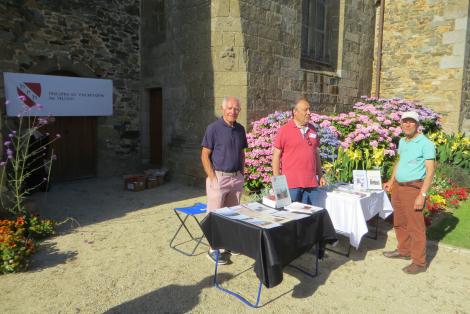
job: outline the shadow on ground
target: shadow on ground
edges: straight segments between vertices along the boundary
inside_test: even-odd
[[[387,235],[386,231],[391,229],[389,222],[380,221],[377,240],[364,236],[358,250],[352,248],[349,257],[344,256],[327,250],[319,264],[319,269],[318,276],[312,278],[308,276],[294,267],[286,266],[283,270],[284,276],[289,275],[297,279],[298,283],[290,289],[277,290],[274,287],[271,291],[264,286],[261,294],[260,307],[265,307],[272,303],[282,300],[286,295],[290,295],[295,298],[307,298],[315,294],[318,288],[326,283],[331,273],[345,264],[352,261],[364,260],[369,252],[373,250],[381,250],[385,247],[387,240]],[[256,301],[255,286],[250,284],[250,288],[245,282],[253,282],[257,280],[254,273],[253,266],[246,269],[240,270],[226,283],[226,288],[243,286],[247,289],[243,289],[242,296],[249,299],[251,303]],[[311,273],[315,273],[315,256],[312,250],[304,254],[290,264]],[[347,252],[350,240],[342,236],[338,236],[339,242],[333,249],[342,252]],[[369,226],[369,231],[368,236],[374,236],[375,230],[375,226]]]
[[[431,225],[426,230],[428,240],[427,245],[427,251],[426,260],[428,268],[434,258],[437,254],[438,250],[438,244],[446,235],[454,230],[459,223],[459,219],[451,213],[447,212],[441,212],[434,217]]]
[[[36,193],[31,198],[35,204],[32,211],[38,213],[40,217],[53,219],[58,222],[73,218],[59,228],[59,231],[69,231],[78,226],[84,226],[123,216],[130,212],[154,206],[205,196],[204,190],[172,182],[164,184],[155,188],[138,192],[124,191],[123,182],[119,176],[109,178],[99,178],[55,184],[48,193]]]
[[[208,276],[201,281],[194,285],[184,286],[174,284],[166,286],[130,301],[123,303],[108,310],[104,313],[138,313],[142,314],[149,313],[186,313],[192,310],[200,301],[200,294],[203,289],[213,287],[213,276]],[[218,277],[222,282],[232,278],[231,274],[221,273]]]
[[[373,239],[375,232],[375,226],[369,226],[369,233],[363,237],[359,249],[351,248],[349,257],[342,255],[348,251],[349,245],[349,239],[340,235],[338,237],[339,241],[335,247],[328,245],[323,258],[319,264],[319,272],[317,277],[311,278],[296,269],[289,267],[285,267],[285,272],[299,280],[299,284],[295,286],[291,290],[284,293],[283,295],[291,292],[294,298],[307,298],[313,295],[319,287],[326,283],[329,276],[333,271],[349,261],[355,261],[364,260],[369,251],[377,250],[381,250],[386,246],[387,238],[386,230],[391,228],[388,222],[380,221],[377,239]],[[307,270],[314,270],[314,256],[309,254],[305,254],[293,263]],[[267,302],[265,305],[276,300],[276,298]],[[335,252],[327,249],[333,249]]]
[[[63,252],[56,248],[56,244],[51,242],[42,242],[37,253],[33,255],[29,269],[31,271],[37,271],[42,270],[46,268],[53,267],[61,264],[65,264],[70,261],[76,258],[79,252],[73,251],[69,251]]]

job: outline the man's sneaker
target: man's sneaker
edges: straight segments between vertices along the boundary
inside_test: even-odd
[[[218,263],[220,265],[224,265],[230,262],[230,259],[228,254],[221,253],[219,254]],[[216,263],[217,259],[217,252],[215,249],[214,251],[210,251],[207,253],[207,257],[214,263]]]

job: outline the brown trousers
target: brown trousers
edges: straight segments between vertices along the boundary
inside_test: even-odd
[[[413,263],[420,266],[426,266],[426,231],[423,213],[422,211],[415,211],[414,204],[416,198],[420,192],[422,182],[415,182],[410,185],[399,185],[396,181],[392,189],[392,205],[394,209],[394,215],[393,220],[394,224],[394,228],[398,242],[397,248],[400,254],[404,256],[411,256]]]

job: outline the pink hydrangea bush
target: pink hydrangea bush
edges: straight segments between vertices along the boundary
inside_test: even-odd
[[[416,110],[422,119],[421,128],[425,133],[440,129],[439,114],[422,105],[398,99],[381,99],[362,97],[360,102],[356,103],[351,112],[332,115],[321,115],[312,113],[310,122],[315,126],[320,136],[320,154],[324,165],[336,166],[336,171],[343,169],[337,166],[343,161],[337,159],[339,150],[350,156],[358,159],[354,165],[355,170],[368,168],[372,164],[376,167],[381,167],[385,165],[387,169],[381,169],[386,173],[395,159],[398,140],[402,132],[399,123],[401,116],[405,111]],[[272,114],[253,122],[251,131],[247,134],[248,144],[245,172],[246,177],[245,186],[250,191],[258,191],[270,185],[272,154],[272,145],[279,128],[290,120],[291,116],[291,111],[281,112],[276,111]],[[369,162],[364,156],[369,156],[373,162]],[[349,175],[341,178],[350,179]]]

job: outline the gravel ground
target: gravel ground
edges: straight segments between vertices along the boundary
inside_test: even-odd
[[[81,181],[57,185],[47,194],[35,194],[36,209],[42,216],[62,221],[70,217],[80,224],[69,221],[60,226],[58,235],[42,243],[42,248],[34,257],[29,272],[0,276],[0,313],[185,313],[245,313],[254,311],[235,299],[212,287],[213,264],[206,258],[203,246],[196,257],[187,257],[169,248],[169,242],[176,229],[177,221],[171,208],[205,201],[203,190],[172,183],[141,192],[123,192],[121,178],[106,178]],[[470,313],[468,290],[470,286],[470,254],[467,250],[451,248],[429,243],[428,247],[430,264],[428,271],[417,275],[406,275],[401,270],[408,261],[387,259],[381,256],[384,249],[393,249],[396,243],[392,230],[383,222],[380,229],[385,231],[375,240],[364,238],[359,250],[353,250],[349,259],[330,252],[320,263],[320,275],[313,280],[292,269],[285,269],[283,282],[274,288],[262,290],[260,313],[376,313]],[[254,300],[257,287],[257,280],[251,267],[254,261],[244,256],[233,256],[233,263],[220,268],[224,286],[243,292],[250,300]],[[300,258],[299,263],[307,266],[314,256],[307,254]]]

